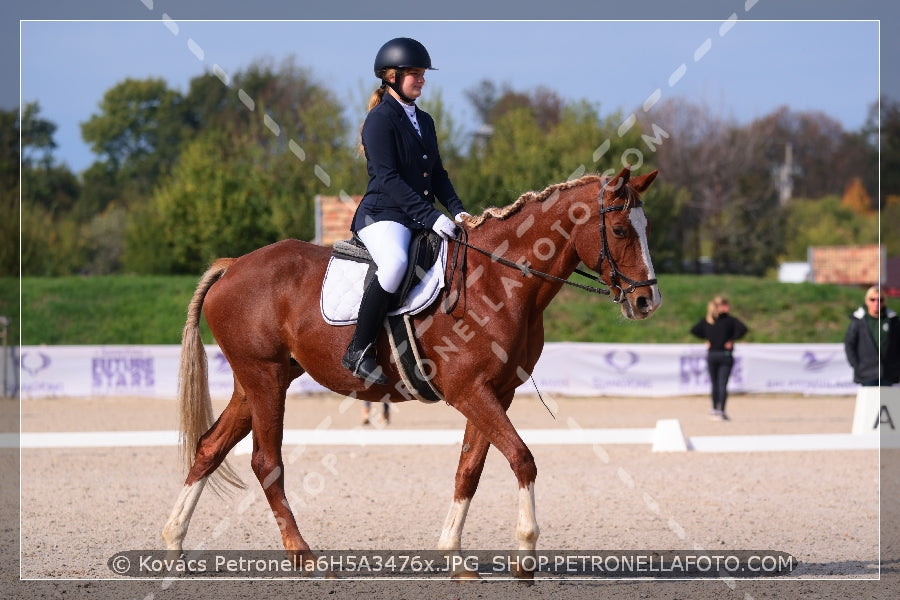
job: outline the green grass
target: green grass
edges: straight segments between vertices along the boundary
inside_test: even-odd
[[[746,323],[750,331],[744,341],[759,343],[816,343],[841,342],[848,323],[848,314],[862,303],[864,290],[831,285],[789,284],[752,277],[721,276],[660,275],[658,281],[664,304],[650,320],[635,322],[626,320],[606,296],[595,296],[573,289],[564,289],[545,313],[545,327],[548,341],[618,342],[637,343],[677,343],[698,341],[688,332],[692,325],[705,316],[707,303],[717,293],[728,297],[732,306],[732,314]]]
[[[22,282],[22,341],[23,345],[104,344],[179,344],[188,304],[198,279],[191,276],[130,276],[84,277],[75,276],[58,278],[24,278]],[[213,340],[205,329],[205,340]]]
[[[786,284],[751,277],[664,275],[659,277],[659,285],[664,299],[663,306],[650,320],[639,322],[627,321],[608,297],[565,288],[544,314],[547,341],[651,343],[672,343],[697,341],[687,331],[704,314],[707,300],[721,292],[731,299],[733,313],[748,325],[750,332],[745,341],[761,343],[817,343],[842,341],[849,313],[862,302],[863,290],[830,285]],[[25,278],[21,282],[22,319],[18,313],[19,280],[12,278],[0,278],[0,314],[11,317],[10,343],[17,344],[19,321],[23,345],[102,344],[179,344],[189,300],[200,276],[111,276],[103,277]],[[204,341],[213,341],[204,323]]]

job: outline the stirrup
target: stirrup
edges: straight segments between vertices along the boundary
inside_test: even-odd
[[[374,345],[370,343],[357,354],[350,348],[342,359],[342,365],[349,369],[353,375],[359,378],[375,384],[386,384],[388,379],[375,358]]]

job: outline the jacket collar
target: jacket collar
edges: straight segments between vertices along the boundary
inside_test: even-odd
[[[866,308],[861,306],[855,310],[852,316],[857,319],[863,319],[867,313]],[[890,308],[885,308],[885,318],[888,319],[894,318],[898,316],[897,312]]]
[[[382,102],[391,108],[403,124],[402,126],[407,128],[420,143],[425,148],[424,137],[427,134],[424,128],[424,119],[417,118],[420,128],[423,128],[421,137],[415,129],[400,102],[392,95],[387,90],[383,97]],[[419,112],[418,106],[415,111]]]

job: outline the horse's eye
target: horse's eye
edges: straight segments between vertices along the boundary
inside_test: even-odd
[[[615,237],[620,238],[624,238],[626,235],[626,230],[624,227],[620,226],[615,226],[611,229]]]

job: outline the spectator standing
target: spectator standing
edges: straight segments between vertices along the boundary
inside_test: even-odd
[[[900,382],[900,320],[897,313],[886,306],[884,295],[876,285],[866,290],[864,304],[851,314],[844,341],[846,357],[854,372],[854,382],[864,386],[890,386]]]
[[[725,408],[727,397],[727,386],[734,364],[734,341],[744,336],[748,330],[744,323],[730,314],[730,303],[726,297],[719,295],[709,301],[705,318],[699,320],[690,330],[694,336],[706,340],[707,350],[707,362],[711,387],[712,408],[709,415],[716,420],[729,420]]]

